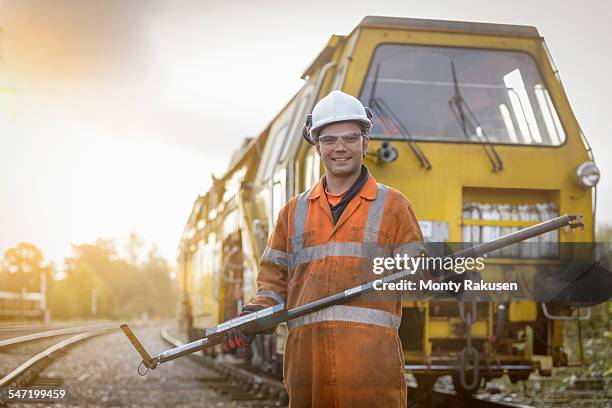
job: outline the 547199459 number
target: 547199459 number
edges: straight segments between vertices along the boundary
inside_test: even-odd
[[[37,387],[35,388],[25,388],[21,389],[17,388],[0,388],[0,401],[8,403],[11,402],[51,402],[59,400],[63,400],[67,398],[68,392],[66,388],[49,388]]]

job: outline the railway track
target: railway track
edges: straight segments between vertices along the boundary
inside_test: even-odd
[[[227,397],[241,406],[250,407],[285,407],[288,403],[288,397],[283,383],[276,379],[252,372],[239,363],[221,362],[199,353],[188,356],[213,371],[215,375],[201,379],[204,385]],[[178,347],[184,343],[170,334],[167,327],[161,330],[160,334],[162,339],[173,347]]]
[[[191,354],[189,357],[214,371],[216,375],[204,378],[203,381],[204,385],[228,397],[233,401],[239,401],[241,406],[254,407],[273,407],[286,406],[288,402],[286,391],[281,381],[252,372],[238,363],[222,362],[201,354]],[[432,407],[437,406],[444,407],[521,408],[535,408],[532,406],[517,402],[507,401],[499,399],[495,401],[496,396],[475,395],[467,399],[462,399],[452,390],[440,388],[435,388],[433,392],[434,398],[426,403],[409,403],[409,407]],[[161,329],[160,337],[174,348],[185,344],[169,333],[168,327]],[[409,396],[415,390],[409,392]]]
[[[91,324],[89,320],[76,320],[74,321],[61,321],[50,323],[44,323],[36,322],[30,323],[8,322],[4,322],[0,323],[0,335],[4,335],[5,333],[26,332],[38,332],[55,329],[59,329],[71,327],[77,327],[86,326]],[[110,320],[101,320],[96,324],[109,323],[114,323]]]
[[[40,331],[31,333],[35,327],[29,325],[25,326],[1,327],[0,332],[5,333],[29,333],[0,340],[0,351],[7,358],[9,352],[17,350],[23,352],[12,359],[6,359],[0,379],[0,389],[4,388],[21,389],[28,387],[40,388],[49,387],[57,388],[62,386],[63,382],[62,378],[47,378],[39,375],[51,362],[72,346],[91,338],[105,334],[118,329],[118,323],[105,323],[63,327],[35,326]],[[21,359],[15,368],[14,360],[21,358],[25,350],[26,360]],[[6,406],[6,402],[0,399],[0,406]],[[54,342],[54,338],[60,339]]]
[[[22,328],[7,330],[0,329],[0,333],[5,335],[8,333],[21,333],[26,332],[27,334],[5,338],[0,341],[0,349],[11,346],[22,344],[28,342],[46,338],[63,336],[73,334],[81,333],[89,331],[94,331],[112,329],[117,328],[117,323],[102,323],[104,324],[99,324],[75,326],[51,327],[38,327],[37,331],[32,328]]]
[[[36,378],[37,374],[62,352],[73,345],[94,336],[100,335],[111,330],[110,328],[82,332],[59,342],[47,348],[33,356],[0,379],[0,387],[7,387],[22,388],[28,386]]]
[[[420,392],[414,383],[409,382],[408,391],[408,408],[434,408],[438,407],[451,408],[499,408],[503,407],[508,408],[535,408],[537,407],[521,402],[512,400],[500,395],[476,394],[470,396],[464,395],[457,395],[450,383],[441,385],[437,383],[430,392]]]
[[[421,405],[417,404],[416,408],[433,406],[456,407],[497,407],[520,408],[539,408],[543,407],[566,408],[612,408],[612,395],[605,389],[605,380],[595,381],[588,379],[590,383],[596,382],[592,388],[578,390],[569,388],[545,391],[541,390],[537,393],[528,393],[524,384],[522,393],[516,390],[502,391],[494,388],[481,390],[469,397],[459,398],[449,383],[438,382],[433,389],[431,400]],[[528,381],[531,383],[540,381],[536,379]]]
[[[77,326],[82,325],[88,321],[60,321],[52,323],[30,322],[0,322],[0,333],[9,331],[40,331],[53,328],[61,328],[71,326]]]

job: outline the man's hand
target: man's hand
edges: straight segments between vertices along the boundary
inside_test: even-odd
[[[225,351],[231,351],[235,350],[239,347],[246,347],[250,345],[255,338],[256,334],[248,334],[244,333],[242,329],[236,328],[237,329],[230,330],[224,339],[223,343],[223,347]],[[263,309],[265,307],[258,305],[245,305],[242,310],[239,316],[244,316],[251,313],[256,312]],[[267,330],[266,330],[265,334],[269,334]]]

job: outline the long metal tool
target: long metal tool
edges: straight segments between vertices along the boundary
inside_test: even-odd
[[[153,369],[158,365],[221,343],[229,331],[239,328],[248,334],[255,334],[284,322],[328,307],[346,302],[356,297],[374,290],[374,281],[369,282],[346,290],[336,294],[289,310],[285,309],[285,304],[281,304],[239,317],[235,318],[206,330],[205,337],[201,339],[163,352],[153,357],[150,356],[136,337],[126,324],[120,326],[130,341],[141,356],[146,367]],[[581,216],[567,214],[524,229],[449,255],[450,258],[467,257],[477,257],[516,243],[560,228],[567,227],[571,229],[582,228]],[[407,278],[414,274],[415,270],[405,270],[385,276],[381,281],[385,282],[397,282]]]

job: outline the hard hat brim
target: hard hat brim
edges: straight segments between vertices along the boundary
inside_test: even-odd
[[[362,124],[366,126],[368,131],[372,127],[372,123],[369,119],[361,117],[357,118],[353,116],[349,116],[345,117],[339,117],[331,118],[327,120],[321,121],[315,125],[310,129],[311,134],[315,134],[324,127],[331,124],[345,122],[357,122]]]

